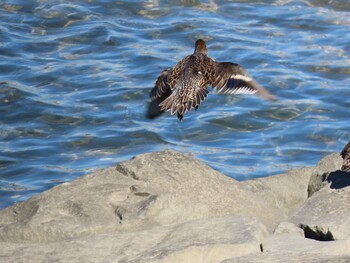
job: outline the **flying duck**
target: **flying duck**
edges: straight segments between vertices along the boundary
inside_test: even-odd
[[[208,50],[204,40],[198,39],[195,43],[194,53],[185,57],[172,68],[164,69],[158,77],[153,88],[150,93],[151,101],[148,111],[148,117],[152,118],[157,116],[161,113],[170,110],[171,115],[177,113],[178,120],[181,120],[186,112],[192,109],[197,110],[200,104],[207,96],[209,92],[208,89],[211,85],[213,89],[220,93],[227,94],[257,94],[266,99],[271,100],[275,100],[274,96],[255,81],[246,71],[243,67],[238,64],[229,62],[217,62],[208,56]]]

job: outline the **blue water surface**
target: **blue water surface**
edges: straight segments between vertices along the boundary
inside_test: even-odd
[[[173,149],[192,154],[212,167],[237,180],[242,180],[280,173],[295,167],[314,165],[324,156],[333,152],[339,152],[350,138],[350,93],[349,89],[350,69],[350,2],[333,0],[213,1],[179,0],[120,1],[6,0],[0,3],[0,209],[59,184],[100,168],[111,166],[138,154],[165,149]],[[229,96],[211,93],[198,111],[187,113],[182,123],[168,113],[154,120],[145,119],[150,90],[161,69],[173,66],[183,57],[193,52],[194,42],[199,37],[207,41],[210,56],[219,61],[239,62],[261,84],[280,99],[274,103],[249,95]]]

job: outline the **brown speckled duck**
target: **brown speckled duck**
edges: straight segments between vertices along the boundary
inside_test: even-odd
[[[345,146],[341,152],[341,156],[343,159],[343,164],[341,168],[341,171],[350,172],[350,141],[349,141],[346,146]]]
[[[266,99],[274,100],[274,96],[261,86],[252,78],[249,75],[244,68],[237,64],[229,62],[217,62],[208,56],[208,50],[204,40],[198,39],[195,44],[195,49],[193,54],[185,57],[173,67],[162,71],[155,83],[155,85],[150,94],[152,101],[149,108],[149,118],[155,117],[162,112],[169,110],[173,116],[176,112],[179,120],[181,120],[186,112],[192,109],[197,110],[200,104],[207,96],[209,92],[208,89],[210,85],[218,92],[226,94],[252,94],[256,93]]]

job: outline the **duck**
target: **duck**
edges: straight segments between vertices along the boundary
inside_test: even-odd
[[[178,119],[181,121],[185,113],[193,109],[197,110],[199,105],[208,97],[210,85],[216,93],[231,94],[256,94],[268,100],[276,100],[275,96],[273,95],[254,80],[241,65],[230,62],[218,62],[208,56],[208,49],[206,43],[203,39],[196,39],[195,46],[193,54],[187,56],[180,61],[173,67],[162,70],[155,83],[150,93],[151,103],[149,104],[148,117],[153,118],[169,110],[171,115],[177,114]]]
[[[340,154],[343,159],[343,165],[342,163],[341,171],[348,172],[350,172],[350,141],[349,141],[342,150]]]

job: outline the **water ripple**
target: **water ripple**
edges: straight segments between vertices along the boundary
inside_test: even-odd
[[[110,166],[141,153],[169,148],[193,154],[214,168],[239,180],[282,172],[289,168],[315,164],[323,155],[340,150],[349,139],[349,50],[350,4],[345,1],[298,0],[277,0],[267,3],[259,0],[229,1],[164,0],[160,1],[82,1],[78,2],[26,0],[6,1],[0,2],[0,109],[1,113],[0,124],[0,207],[5,207],[51,187],[102,167]],[[186,114],[184,121],[180,122],[168,113],[154,120],[147,120],[145,116],[149,91],[161,69],[173,66],[178,60],[192,52],[195,39],[200,37],[207,41],[211,56],[219,61],[233,61],[241,64],[264,86],[280,99],[275,104],[255,97],[241,96],[225,96],[211,93],[198,111]]]

